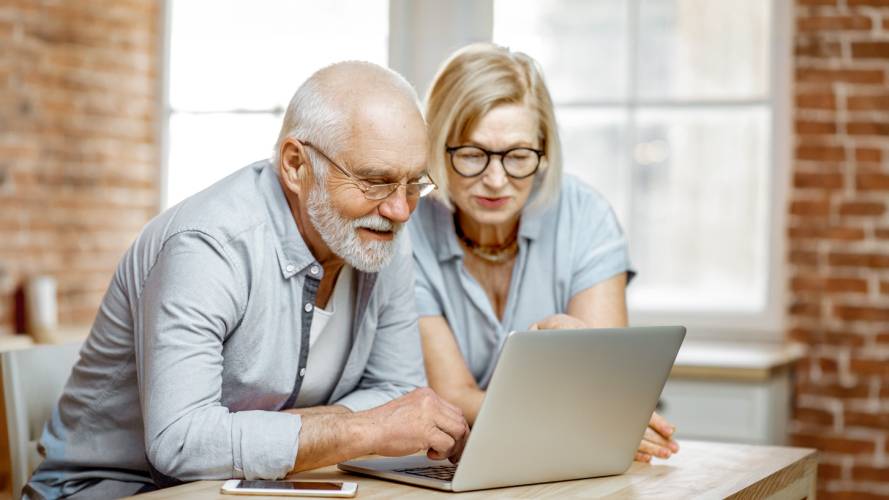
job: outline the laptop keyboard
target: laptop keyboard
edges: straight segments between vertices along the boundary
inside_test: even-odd
[[[429,466],[413,468],[399,469],[395,469],[395,471],[403,473],[425,477],[439,480],[448,481],[452,480],[457,467],[456,465],[442,465],[440,466]]]

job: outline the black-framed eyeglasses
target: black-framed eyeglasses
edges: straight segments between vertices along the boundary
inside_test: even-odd
[[[415,199],[423,197],[429,194],[438,187],[424,174],[425,180],[414,182],[374,183],[360,178],[350,172],[335,162],[324,153],[321,149],[309,142],[305,141],[300,141],[303,145],[311,148],[321,155],[326,161],[332,165],[343,174],[351,179],[355,186],[362,191],[366,199],[374,201],[384,200],[393,194],[400,186],[404,185],[407,198]]]
[[[531,176],[538,170],[541,159],[544,155],[544,151],[531,148],[521,147],[513,148],[503,151],[491,151],[475,146],[466,145],[445,148],[449,155],[452,168],[460,175],[464,177],[474,177],[482,174],[489,165],[492,156],[499,156],[504,169],[508,176],[515,179],[521,179]]]

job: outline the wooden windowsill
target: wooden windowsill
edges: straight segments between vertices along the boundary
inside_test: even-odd
[[[766,381],[787,369],[805,354],[805,349],[803,345],[791,343],[752,343],[695,340],[685,342],[680,350],[671,373],[671,378],[722,380],[750,382],[761,382]]]

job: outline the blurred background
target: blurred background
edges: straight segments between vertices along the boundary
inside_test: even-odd
[[[661,411],[678,425],[680,438],[817,447],[820,453],[819,494],[827,498],[889,498],[889,130],[889,2],[880,0],[223,0],[0,0],[0,351],[84,337],[119,258],[148,219],[235,170],[271,154],[286,104],[300,83],[315,70],[336,61],[361,58],[401,71],[423,96],[439,64],[455,49],[470,42],[493,41],[528,53],[541,63],[556,105],[567,171],[594,186],[612,203],[629,238],[633,263],[640,274],[627,290],[632,324],[688,324],[690,334],[661,402]]]

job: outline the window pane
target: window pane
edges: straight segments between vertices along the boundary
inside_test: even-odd
[[[174,113],[170,119],[170,141],[169,164],[167,179],[167,207],[177,203],[186,197],[203,189],[232,172],[255,161],[270,157],[273,153],[282,119],[274,114],[205,114],[201,115]]]
[[[641,98],[689,98],[693,99],[722,98],[768,98],[769,74],[770,20],[770,0],[642,0],[639,9],[638,72],[638,87]]]
[[[557,112],[563,149],[563,164],[565,173],[576,176],[604,195],[612,205],[621,223],[626,226],[629,208],[628,199],[629,172],[625,145],[627,141],[626,112],[621,109],[581,108],[561,108]]]
[[[543,68],[551,94],[556,102],[588,100],[612,100],[625,98],[627,86],[627,5],[625,0],[556,0],[544,2],[537,0],[495,0],[493,42],[525,52],[539,61]]]
[[[172,109],[199,110],[271,109],[277,106],[285,106],[296,89],[313,71],[333,62],[349,59],[359,59],[386,65],[388,57],[388,2],[384,0],[260,0],[246,1],[224,0],[173,0],[171,6],[170,77],[170,101]]]
[[[639,111],[637,123],[638,142],[634,150],[634,163],[630,244],[635,264],[640,271],[638,282],[629,288],[631,304],[644,310],[681,308],[697,310],[734,308],[755,310],[763,305],[767,258],[769,179],[769,112],[766,106],[759,107],[696,110],[678,109]]]

